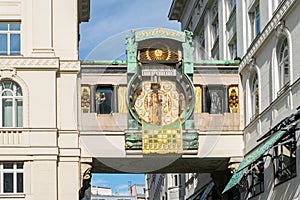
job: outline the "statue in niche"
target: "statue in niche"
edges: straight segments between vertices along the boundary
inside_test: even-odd
[[[82,111],[83,113],[87,113],[90,112],[90,93],[89,88],[85,87],[82,87],[81,101],[81,105]]]
[[[218,114],[222,113],[222,99],[218,92],[214,91],[213,91],[210,96],[211,97],[211,101],[210,112],[212,114]]]
[[[237,91],[234,89],[232,89],[229,95],[229,104],[230,112],[234,113],[238,112],[238,104],[239,100],[238,98]]]
[[[96,93],[95,97],[96,105],[96,109],[97,115],[101,114],[101,112],[100,107],[102,103],[106,100],[105,93]]]

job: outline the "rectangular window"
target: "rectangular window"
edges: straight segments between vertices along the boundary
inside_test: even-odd
[[[273,160],[275,176],[275,184],[279,184],[288,180],[296,176],[296,147],[295,132],[292,132],[282,139],[275,145],[274,150],[274,155]]]
[[[229,45],[230,59],[235,59],[237,56],[237,41],[235,40],[230,44]]]
[[[19,193],[23,193],[24,191],[23,175],[24,171],[23,166],[23,162],[13,163],[9,162],[5,162],[0,164],[0,183],[1,187],[0,192],[1,194],[12,193],[10,194]]]
[[[20,32],[21,34],[20,27],[20,23],[0,23],[0,55],[20,55],[21,51],[20,47],[21,45],[21,41]]]
[[[263,192],[264,192],[264,163],[262,158],[260,158],[254,163],[249,166],[249,171],[247,177],[248,188],[249,198],[252,197],[253,197]]]
[[[257,5],[253,10],[253,11],[249,13],[250,23],[251,35],[251,39],[253,40],[258,34],[259,36],[260,30],[260,8],[258,3]]]

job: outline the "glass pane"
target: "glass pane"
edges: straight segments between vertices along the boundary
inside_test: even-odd
[[[2,113],[2,123],[3,127],[12,127],[13,123],[12,122],[12,99],[2,99],[2,104],[3,108]]]
[[[23,193],[23,173],[17,173],[17,193]]]
[[[13,55],[20,54],[20,34],[11,34],[10,37],[10,54]]]
[[[13,96],[13,93],[10,91],[4,91],[2,94],[2,96]]]
[[[16,103],[17,107],[16,109],[16,113],[17,127],[22,127],[23,125],[23,103],[22,99],[16,99]]]
[[[4,169],[13,169],[13,163],[4,163],[3,166]]]
[[[12,30],[14,30],[19,31],[20,29],[20,24],[10,24],[10,25],[9,29]]]
[[[12,82],[10,81],[4,81],[2,82],[3,88],[8,89],[12,89]]]
[[[4,177],[2,178],[4,178],[3,183],[4,181],[4,193],[12,193],[13,191],[13,173],[4,173]]]
[[[23,169],[23,163],[21,162],[22,163],[17,163],[17,169]]]
[[[2,55],[6,55],[8,54],[7,49],[7,34],[0,34],[0,54]]]
[[[16,87],[16,96],[22,96],[22,89],[17,85],[16,84],[17,89]]]
[[[0,30],[3,30],[1,31],[6,30],[7,32],[8,28],[8,24],[0,24]]]

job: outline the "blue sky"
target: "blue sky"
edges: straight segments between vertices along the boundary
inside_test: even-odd
[[[129,184],[133,185],[136,184],[144,184],[145,182],[144,174],[92,174],[92,185],[95,186],[110,187],[114,195],[117,191],[120,195],[129,195]]]
[[[91,0],[91,14],[89,22],[81,23],[80,30],[79,56],[81,60],[111,60],[124,58],[125,50],[125,37],[130,34],[130,30],[136,30],[146,28],[157,27],[172,28],[170,29],[180,30],[180,24],[176,21],[168,21],[168,15],[172,0],[95,0]],[[144,184],[144,174],[93,174],[92,181],[92,186],[99,186],[112,187],[113,193],[117,192],[120,194],[128,195],[128,180],[133,184]]]
[[[88,22],[81,23],[80,28],[80,32],[79,55],[81,60],[111,60],[123,58],[125,53],[125,39],[127,35],[130,35],[130,31],[146,28],[155,27],[161,27],[179,30],[181,24],[174,20],[170,21],[168,18],[169,9],[171,6],[172,0],[100,0],[91,0],[91,12],[90,21]]]

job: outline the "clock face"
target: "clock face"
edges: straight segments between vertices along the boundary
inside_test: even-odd
[[[148,123],[161,126],[169,124],[175,121],[180,116],[182,107],[185,103],[183,98],[181,98],[182,94],[181,94],[176,90],[176,86],[173,82],[165,81],[160,82],[160,86],[159,89],[154,89],[151,86],[152,83],[150,81],[146,81],[142,83],[141,91],[136,95],[136,99],[134,103],[134,107],[135,111],[140,119]]]

